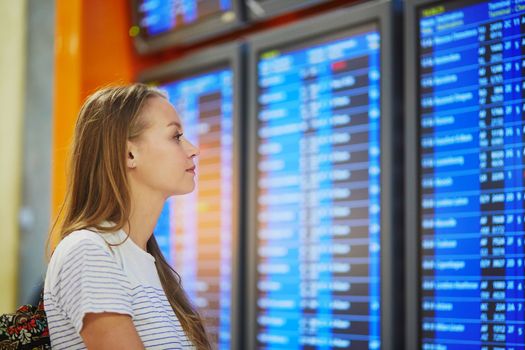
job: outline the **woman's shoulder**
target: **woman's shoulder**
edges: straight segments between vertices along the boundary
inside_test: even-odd
[[[108,250],[107,245],[104,240],[100,234],[94,231],[87,229],[82,229],[80,230],[74,231],[69,234],[60,241],[56,247],[52,255],[50,262],[54,260],[60,259],[66,256],[74,250],[78,248],[83,248],[90,249],[88,248],[98,247],[104,250]]]
[[[102,234],[88,229],[81,229],[70,233],[59,242],[54,251],[49,262],[46,274],[46,288],[50,283],[54,284],[64,270],[73,270],[78,269],[81,264],[91,261],[95,261],[113,265],[115,259],[110,248]],[[113,235],[111,234],[103,234],[106,235]]]
[[[71,260],[77,260],[78,256],[89,255],[96,255],[103,254],[109,257],[113,255],[110,247],[108,244],[108,239],[112,241],[112,236],[116,234],[101,233],[88,229],[83,229],[81,230],[73,231],[61,240],[56,247],[51,256],[47,270],[47,275],[55,273],[59,273],[60,269]]]

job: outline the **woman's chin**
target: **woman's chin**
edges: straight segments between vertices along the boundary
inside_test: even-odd
[[[169,194],[170,198],[172,196],[184,195],[192,193],[195,189],[195,184],[191,185],[193,186],[189,186],[185,188],[178,188],[177,190],[171,191],[170,196]]]

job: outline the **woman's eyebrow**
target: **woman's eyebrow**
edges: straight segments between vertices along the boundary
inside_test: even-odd
[[[176,126],[180,129],[182,129],[182,125],[179,122],[174,121],[170,122],[168,125],[167,123],[167,127],[172,126]]]

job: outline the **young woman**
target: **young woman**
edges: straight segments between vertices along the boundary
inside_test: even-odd
[[[50,259],[45,282],[44,301],[53,349],[212,349],[202,321],[183,291],[179,276],[166,262],[152,234],[166,199],[171,196],[189,193],[194,189],[195,159],[199,150],[184,137],[181,119],[173,107],[161,92],[142,84],[129,85],[103,89],[90,96],[81,109],[76,123],[66,199],[61,211],[59,225],[54,225],[50,235],[61,238]]]

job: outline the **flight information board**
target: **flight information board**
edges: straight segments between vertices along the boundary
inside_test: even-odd
[[[232,255],[235,249],[234,236],[234,215],[232,209],[234,205],[233,172],[234,165],[233,114],[233,71],[227,67],[220,67],[215,69],[161,84],[159,88],[167,92],[170,102],[174,105],[182,120],[185,137],[200,149],[200,155],[195,158],[197,179],[195,190],[190,194],[171,197],[167,201],[155,230],[155,236],[164,255],[174,268],[181,276],[184,289],[206,319],[207,328],[218,343],[220,349],[230,349],[231,338],[231,297],[233,280],[232,267],[233,262]]]
[[[420,277],[419,283],[420,345],[422,349],[525,349],[524,277],[524,162],[525,102],[524,95],[525,0],[507,0],[503,1],[456,1],[440,2],[418,8],[418,73],[417,80],[419,92],[419,201]]]
[[[232,0],[172,0],[168,1],[156,0],[140,0],[138,10],[140,27],[145,29],[147,35],[152,36],[161,34],[186,26],[190,25],[210,16],[229,12],[233,10]]]
[[[322,36],[307,37],[285,46],[276,45],[257,52],[257,99],[256,224],[256,335],[257,349],[378,349],[380,345],[380,162],[380,37],[376,22]]]

